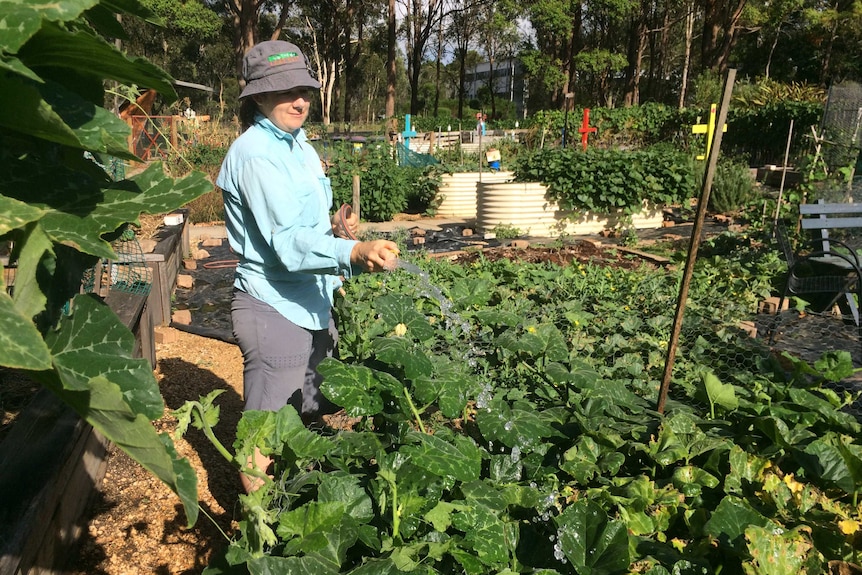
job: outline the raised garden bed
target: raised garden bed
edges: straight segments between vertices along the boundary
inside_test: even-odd
[[[48,390],[39,388],[32,399],[14,419],[14,424],[0,444],[0,575],[13,575],[21,573],[63,573],[67,551],[80,538],[83,528],[82,515],[104,476],[107,441],[69,407],[60,401]],[[170,297],[183,256],[188,250],[187,222],[165,227],[158,232],[156,249],[145,258],[153,273],[153,281],[148,296],[110,290],[104,300],[136,337],[135,356],[146,358],[155,366],[154,326],[163,324],[164,313],[170,314]]]

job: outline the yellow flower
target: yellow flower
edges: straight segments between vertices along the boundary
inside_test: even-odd
[[[797,494],[801,493],[804,488],[803,484],[795,480],[792,473],[784,476],[783,480],[793,494]]]
[[[404,323],[400,323],[395,326],[394,331],[395,335],[400,337],[405,335],[407,331],[407,327]]]
[[[528,332],[531,333],[535,333],[536,331],[536,330],[535,326],[529,326],[527,329]]]
[[[846,535],[851,535],[857,532],[860,528],[860,524],[858,521],[850,519],[845,519],[838,522],[839,527],[842,533]]]

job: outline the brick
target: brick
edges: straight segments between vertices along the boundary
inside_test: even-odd
[[[426,230],[422,228],[412,228],[410,231],[412,236],[415,237],[422,237],[426,236]]]
[[[509,246],[513,248],[524,249],[530,246],[530,242],[526,240],[512,240],[509,245]]]
[[[156,327],[154,330],[154,340],[156,344],[163,344],[178,342],[179,336],[178,331],[174,329],[165,327]]]
[[[191,289],[194,285],[194,278],[187,274],[178,274],[176,282],[177,287],[185,289]]]
[[[156,240],[149,238],[139,239],[139,243],[142,253],[152,253],[155,249],[158,243]]]
[[[206,259],[210,257],[210,253],[206,250],[202,249],[196,249],[198,250],[194,250],[193,255],[194,259],[198,260],[202,260]]]
[[[197,268],[197,261],[193,258],[186,258],[184,259],[183,260],[183,265],[184,269],[189,270],[196,270]]]
[[[737,325],[740,329],[744,331],[748,336],[752,338],[756,338],[758,334],[757,327],[753,321],[740,321]]]
[[[758,312],[765,314],[777,314],[780,297],[772,296],[758,303]],[[789,309],[789,299],[785,297],[781,311],[785,311]]]
[[[220,238],[208,238],[202,241],[201,241],[200,245],[204,247],[220,247],[224,241]]]
[[[472,236],[474,232],[473,230],[469,228],[466,228],[462,230],[462,236],[466,237],[468,236]]]
[[[673,227],[675,226],[675,222],[672,220],[663,220],[662,225],[662,227],[666,228],[669,227]]]
[[[172,313],[171,320],[174,323],[185,325],[191,325],[191,314],[190,310],[177,310]]]
[[[412,243],[414,246],[421,245],[425,244],[425,238],[423,237],[413,237],[412,239]]]

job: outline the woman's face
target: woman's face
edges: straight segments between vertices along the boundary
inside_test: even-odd
[[[291,133],[301,128],[308,115],[310,105],[311,91],[308,87],[300,87],[284,92],[269,92],[252,96],[257,104],[261,112],[280,129]]]

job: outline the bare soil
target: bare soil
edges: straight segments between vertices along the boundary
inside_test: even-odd
[[[70,575],[158,575],[200,573],[215,553],[227,545],[227,536],[235,529],[238,516],[237,496],[241,487],[238,476],[200,431],[192,429],[181,439],[175,441],[179,454],[189,459],[198,476],[199,499],[202,510],[196,525],[190,529],[186,528],[186,518],[178,497],[136,462],[113,446],[109,453],[106,472],[100,491],[91,505],[87,531],[67,570]],[[234,345],[168,328],[156,328],[168,343],[157,343],[157,378],[166,403],[165,416],[153,423],[159,431],[173,432],[177,424],[171,412],[189,400],[195,400],[217,388],[225,390],[217,400],[221,408],[221,418],[215,433],[226,446],[231,447],[242,408],[242,359],[238,348]]]

